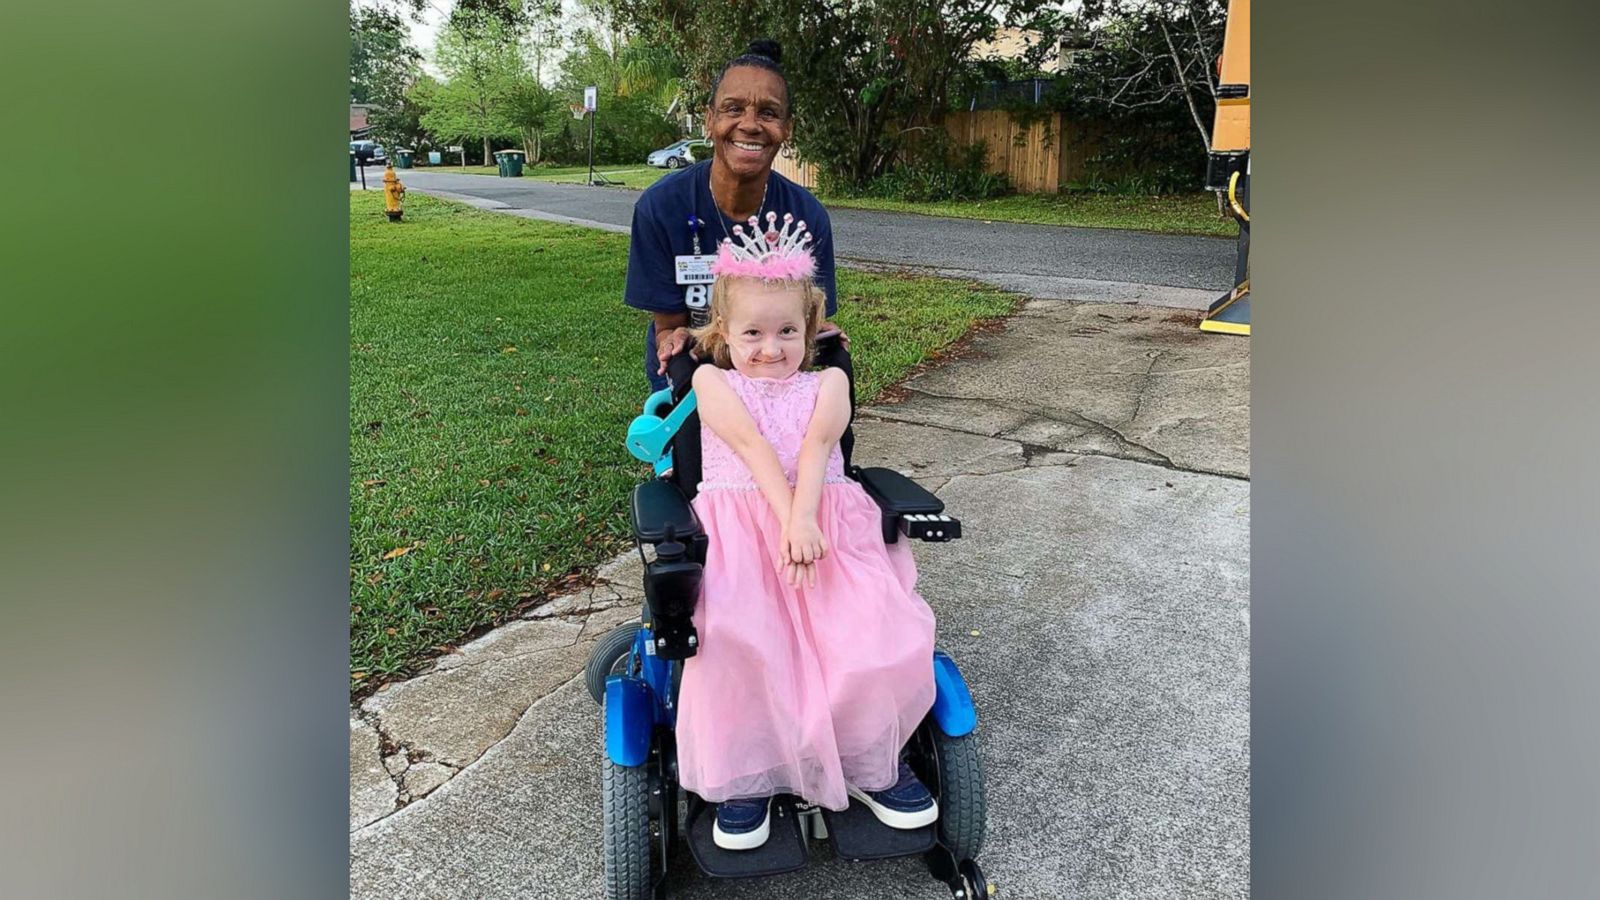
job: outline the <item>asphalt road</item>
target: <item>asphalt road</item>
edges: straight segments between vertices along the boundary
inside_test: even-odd
[[[1202,309],[1232,285],[1235,245],[1233,239],[1155,234],[1132,231],[1021,224],[836,208],[830,209],[835,233],[836,257],[843,263],[863,268],[917,268],[948,276],[970,278],[1040,298],[1103,302],[1136,302],[1159,306]],[[518,215],[623,231],[628,230],[637,191],[412,169],[401,173],[407,187]]]

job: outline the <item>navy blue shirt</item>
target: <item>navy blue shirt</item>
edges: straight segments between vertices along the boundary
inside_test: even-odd
[[[675,256],[694,254],[697,235],[700,254],[715,254],[718,245],[738,223],[724,216],[712,200],[709,183],[711,160],[706,160],[664,177],[644,191],[634,206],[624,300],[628,306],[654,312],[689,313],[691,325],[703,325],[708,315],[710,284],[682,285],[676,284]],[[827,316],[833,317],[837,306],[833,244],[830,219],[825,209],[810,192],[774,171],[770,173],[760,216],[764,225],[766,212],[791,213],[798,220],[804,220],[813,237],[812,247],[816,263],[815,283],[825,292]],[[654,391],[666,387],[666,380],[656,373],[654,321],[646,330],[645,369]],[[688,225],[691,215],[706,223],[697,233]]]

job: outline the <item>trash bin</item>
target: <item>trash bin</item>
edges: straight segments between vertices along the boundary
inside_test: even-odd
[[[428,151],[428,164],[432,166],[437,166],[442,164],[442,154],[438,151]]]
[[[524,155],[523,151],[509,150],[501,152],[505,161],[506,175],[510,177],[523,177]]]
[[[496,164],[499,177],[508,177],[508,169],[506,157],[504,151],[497,151],[493,154]]]
[[[395,151],[396,159],[396,167],[400,169],[408,169],[412,168],[413,156],[413,150],[401,148]]]
[[[356,155],[354,151],[349,151],[349,179],[351,183],[357,182],[356,161]]]

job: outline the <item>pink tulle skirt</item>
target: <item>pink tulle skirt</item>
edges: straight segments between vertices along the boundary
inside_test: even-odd
[[[818,563],[818,586],[789,587],[776,565],[782,525],[759,490],[710,490],[699,493],[693,505],[710,538],[702,595],[694,617],[701,648],[684,666],[676,731],[682,785],[710,802],[788,792],[835,811],[848,806],[847,783],[863,790],[882,790],[897,781],[898,754],[933,704],[934,616],[915,589],[916,571],[908,544],[882,542],[879,508],[856,483],[824,484],[817,520],[828,543],[828,556]]]

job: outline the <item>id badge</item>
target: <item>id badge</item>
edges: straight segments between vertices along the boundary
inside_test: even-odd
[[[676,284],[681,285],[706,284],[712,283],[715,278],[711,271],[711,266],[717,256],[708,254],[698,255],[679,255],[675,257],[675,272]]]

